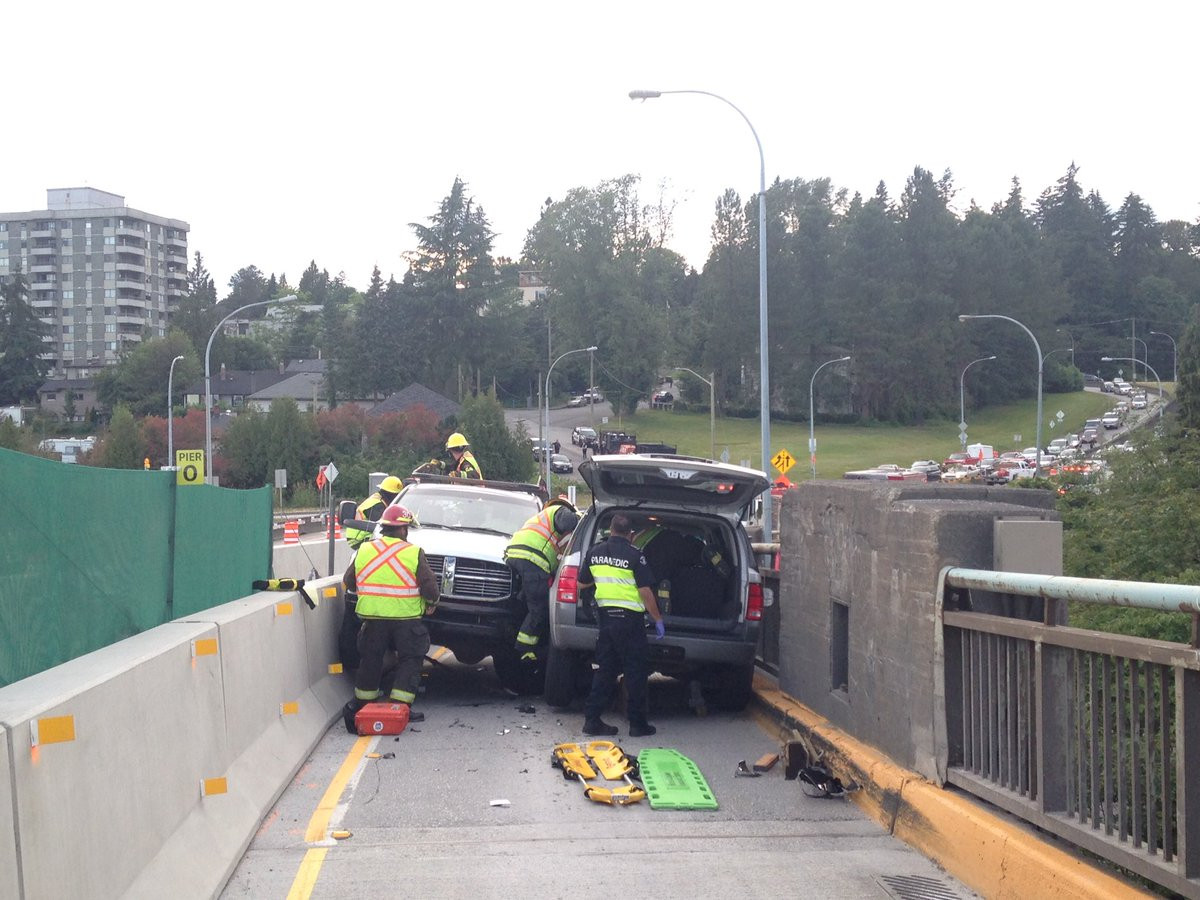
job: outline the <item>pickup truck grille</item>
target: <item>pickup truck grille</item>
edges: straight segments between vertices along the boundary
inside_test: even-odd
[[[460,557],[426,554],[429,563],[439,582],[441,596],[454,599],[491,601],[507,598],[512,592],[511,571],[505,564]]]

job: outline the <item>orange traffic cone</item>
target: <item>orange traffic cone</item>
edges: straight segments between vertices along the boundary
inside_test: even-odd
[[[299,544],[299,523],[296,519],[285,522],[284,531],[284,544]]]
[[[343,534],[342,527],[340,521],[335,519],[334,528],[334,535],[335,539],[343,539]]]

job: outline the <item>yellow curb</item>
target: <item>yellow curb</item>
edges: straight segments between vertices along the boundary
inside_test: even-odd
[[[772,710],[777,720],[805,734],[837,777],[857,783],[860,789],[849,796],[857,806],[891,833],[940,865],[945,871],[985,897],[1001,900],[1027,900],[1031,898],[1067,898],[1071,900],[1095,900],[1152,896],[1067,851],[1046,842],[1025,824],[1004,817],[964,796],[943,789],[891,761],[886,755],[850,736],[761,677],[754,683],[758,701]]]

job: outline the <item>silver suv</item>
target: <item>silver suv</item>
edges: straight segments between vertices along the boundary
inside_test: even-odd
[[[770,485],[764,472],[685,456],[624,454],[598,456],[581,463],[578,471],[593,493],[593,504],[577,526],[550,590],[550,643],[546,664],[545,697],[550,706],[565,707],[590,686],[592,660],[598,632],[594,605],[578,595],[577,573],[587,549],[607,536],[608,525],[615,512],[629,515],[635,522],[663,529],[645,551],[655,578],[666,627],[666,638],[650,642],[650,669],[670,676],[699,681],[710,703],[721,709],[740,710],[751,700],[755,656],[763,609],[773,601],[763,587],[741,513]]]

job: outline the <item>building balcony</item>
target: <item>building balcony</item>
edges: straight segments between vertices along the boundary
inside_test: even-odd
[[[181,265],[186,269],[188,263],[186,253],[176,251],[173,249],[168,249],[166,256],[166,261],[171,264]]]
[[[57,235],[55,230],[52,228],[50,229],[35,229],[30,232],[30,237],[34,239],[43,238],[55,238]]]
[[[146,254],[146,250],[144,246],[140,246],[132,243],[126,243],[118,242],[115,246],[115,251],[119,254],[130,254],[144,258]]]
[[[53,273],[57,271],[57,266],[51,263],[48,263],[43,260],[31,264],[30,269],[30,274],[49,273]]]
[[[126,225],[124,226],[118,226],[115,230],[115,235],[120,236],[140,239],[144,243],[147,233],[144,228],[137,228]]]
[[[28,249],[29,254],[32,256],[56,256],[58,251],[57,246],[53,245],[47,246],[35,246]]]
[[[173,287],[169,282],[166,292],[167,296],[173,298],[182,297],[185,293],[184,289],[180,287]]]
[[[145,323],[144,317],[140,315],[124,314],[119,313],[116,317],[116,322],[118,326],[136,326],[140,335],[140,329]],[[118,333],[125,333],[123,330]]]
[[[187,242],[185,237],[168,237],[164,240],[168,248],[178,248],[186,253]]]
[[[144,293],[146,286],[144,279],[140,278],[135,279],[118,277],[116,284],[117,290],[130,290]]]

